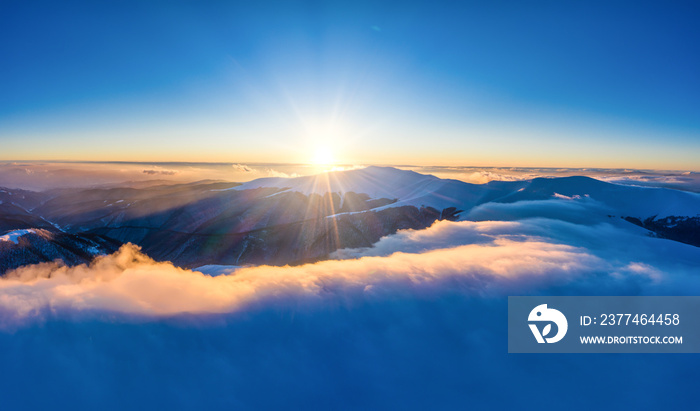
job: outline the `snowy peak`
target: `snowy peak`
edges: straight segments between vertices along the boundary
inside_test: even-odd
[[[511,203],[522,201],[562,200],[589,197],[607,206],[613,214],[640,218],[676,216],[700,216],[700,194],[685,192],[671,189],[628,186],[613,184],[582,176],[554,178],[542,178],[513,182],[494,182],[478,185],[455,180],[447,180],[397,168],[372,166],[366,168],[331,172],[295,178],[265,178],[251,181],[231,189],[244,190],[260,188],[277,188],[283,191],[299,192],[306,195],[313,194],[338,193],[342,195],[349,192],[362,193],[374,199],[383,198],[398,200],[385,208],[405,205],[428,206],[440,209],[455,207],[466,210],[488,202]]]
[[[618,215],[646,218],[655,216],[661,218],[672,216],[685,216],[694,217],[700,214],[700,194],[665,188],[639,187],[609,183],[582,176],[555,178],[537,178],[525,183],[521,188],[496,201],[501,202],[511,203],[519,201],[532,201],[539,200],[589,197],[606,205]]]
[[[432,183],[445,181],[431,175],[425,175],[410,171],[401,170],[391,167],[383,167],[371,166],[366,168],[341,171],[335,171],[309,176],[290,178],[265,178],[254,180],[233,188],[233,190],[242,190],[274,187],[289,191],[293,191],[308,195],[313,193],[322,195],[329,192],[343,194],[351,192],[368,194],[372,198],[379,198],[400,199],[414,196],[430,188]]]
[[[64,233],[37,228],[19,229],[7,231],[0,235],[0,276],[9,270],[25,265],[58,260],[62,260],[66,265],[74,265],[90,262],[97,254],[109,253],[113,252],[118,248],[119,244],[111,239],[107,239],[92,235],[81,235]]]
[[[21,237],[27,234],[34,234],[38,232],[34,229],[23,229],[19,230],[15,230],[8,232],[3,235],[0,235],[0,242],[11,242],[15,244],[18,244]],[[45,230],[40,230],[43,231]]]

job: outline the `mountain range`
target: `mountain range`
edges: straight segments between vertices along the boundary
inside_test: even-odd
[[[579,222],[610,219],[643,227],[651,235],[700,246],[700,194],[665,188],[638,187],[604,182],[587,177],[540,178],[513,182],[495,181],[484,184],[472,184],[394,168],[372,166],[363,168],[292,178],[263,178],[241,184],[216,181],[202,181],[185,184],[162,184],[82,189],[56,189],[38,192],[0,187],[0,274],[22,265],[59,259],[70,265],[87,262],[99,254],[110,253],[124,243],[134,243],[155,260],[169,260],[177,265],[190,268],[207,265],[298,264],[326,259],[334,251],[344,248],[370,247],[381,238],[403,229],[424,229],[438,220],[494,220],[533,217],[557,218],[547,211],[552,204],[580,206],[572,211]],[[515,216],[507,214],[508,203],[531,204],[535,214]]]

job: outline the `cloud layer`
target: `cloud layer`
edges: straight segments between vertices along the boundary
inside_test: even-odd
[[[348,409],[449,409],[469,407],[479,409],[508,409],[543,401],[555,408],[687,408],[695,400],[697,358],[678,355],[507,355],[506,296],[524,294],[582,295],[697,294],[700,248],[650,237],[641,229],[618,219],[577,223],[537,217],[517,221],[439,222],[424,231],[401,231],[380,241],[373,248],[338,251],[335,260],[293,267],[258,267],[237,269],[230,275],[213,277],[152,260],[130,245],[87,266],[69,268],[53,263],[25,267],[0,280],[0,394],[7,409],[23,408],[118,409],[142,408],[201,409],[270,409],[295,408]]]
[[[475,184],[483,184],[492,181],[513,181],[528,180],[540,177],[588,176],[600,180],[625,185],[631,185],[653,187],[664,187],[696,192],[700,192],[700,173],[691,171],[674,171],[652,170],[585,168],[536,168],[514,167],[436,167],[425,166],[421,167],[404,167],[420,173],[429,173],[441,178],[451,178]]]
[[[477,293],[492,292],[523,283],[534,285],[555,276],[563,279],[587,269],[598,269],[602,263],[595,257],[573,247],[536,241],[520,242],[499,238],[491,245],[465,245],[436,249],[419,253],[398,253],[385,257],[369,257],[345,261],[329,261],[297,267],[260,267],[239,269],[234,274],[214,277],[176,267],[169,263],[157,263],[141,253],[136,246],[126,245],[112,255],[100,257],[88,266],[67,267],[54,262],[19,268],[0,281],[0,309],[7,317],[26,318],[48,312],[85,311],[107,311],[130,314],[155,315],[170,315],[184,313],[219,313],[234,312],[252,304],[261,304],[271,300],[276,303],[298,300],[369,298],[376,294],[433,292],[449,283]]]
[[[186,313],[229,313],[267,304],[279,305],[327,301],[331,303],[378,298],[394,295],[439,294],[446,289],[458,289],[469,295],[503,296],[512,293],[529,293],[549,287],[576,284],[595,278],[603,284],[632,282],[641,287],[649,284],[677,292],[698,284],[690,274],[700,266],[700,248],[641,235],[642,230],[626,222],[581,224],[541,218],[520,221],[439,222],[428,229],[419,231],[407,230],[382,239],[373,248],[337,251],[333,260],[293,267],[276,267],[264,266],[238,269],[233,274],[213,277],[152,260],[129,243],[112,255],[99,257],[90,265],[67,267],[57,263],[47,263],[19,268],[0,280],[0,313],[6,326],[50,315],[69,313],[109,312],[145,316],[169,316]]]
[[[297,177],[327,171],[327,167],[295,164],[194,163],[131,163],[127,162],[109,163],[91,162],[87,163],[33,162],[0,162],[0,187],[42,190],[60,187],[89,187],[103,185],[123,184],[156,179],[175,183],[199,181],[209,179],[233,182],[245,182],[262,177]],[[407,167],[402,168],[435,175],[441,178],[456,179],[470,183],[481,184],[491,181],[516,181],[544,177],[586,176],[619,184],[675,188],[689,191],[700,192],[700,173],[688,171],[667,171],[608,169],[594,169],[491,167]],[[335,165],[330,171],[346,170],[362,167],[358,165]]]

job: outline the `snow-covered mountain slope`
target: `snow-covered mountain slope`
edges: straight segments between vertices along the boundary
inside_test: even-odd
[[[113,240],[93,235],[76,235],[53,230],[38,228],[32,228],[4,232],[0,231],[0,276],[7,271],[24,265],[61,260],[68,265],[73,265],[85,263],[91,261],[96,255],[114,252],[121,244]]]
[[[449,207],[470,208],[482,202],[485,197],[495,191],[500,194],[500,190],[484,185],[471,184],[456,180],[445,179],[391,167],[370,166],[362,169],[330,172],[316,175],[292,178],[265,178],[254,180],[233,188],[230,190],[244,190],[260,188],[278,188],[284,191],[298,192],[306,195],[313,194],[337,193],[343,196],[349,192],[366,194],[373,199],[385,198],[398,201],[387,207],[395,207],[409,205],[418,207],[427,206],[442,209]]]
[[[461,181],[440,179],[436,177],[389,167],[372,167],[361,169],[325,173],[317,175],[293,178],[268,178],[253,180],[231,190],[243,190],[262,188],[278,188],[283,191],[299,192],[306,195],[313,193],[322,195],[329,192],[343,195],[348,192],[363,193],[372,198],[397,199],[395,203],[382,207],[384,208],[408,205],[433,207],[439,209],[454,207],[466,210],[487,202],[510,203],[521,201],[534,201],[555,199],[566,200],[588,197],[604,205],[611,214],[640,218],[676,216],[694,217],[700,215],[700,194],[664,188],[638,187],[608,183],[586,177],[540,178],[526,181],[510,182],[493,182],[481,185],[470,184]]]
[[[32,234],[37,232],[33,229],[23,229],[21,230],[16,230],[8,232],[3,235],[0,235],[0,241],[11,242],[15,244],[19,244],[19,238],[27,234]]]
[[[505,221],[541,218],[586,224],[614,221],[630,229],[647,229],[665,238],[700,246],[700,195],[671,189],[635,187],[608,183],[585,177],[546,178],[512,182],[493,182],[477,185],[389,167],[368,167],[295,178],[265,178],[241,184],[204,182],[183,185],[137,188],[56,189],[46,193],[5,194],[14,201],[0,204],[0,237],[7,237],[8,241],[0,241],[0,263],[11,257],[14,265],[50,260],[61,253],[47,251],[55,244],[76,249],[76,240],[59,235],[94,236],[118,243],[137,243],[150,257],[174,262],[180,266],[271,264],[278,265],[316,261],[341,248],[369,247],[383,237],[404,229],[424,229],[438,220],[498,220]],[[39,204],[33,208],[16,206],[14,199],[23,197]],[[42,239],[35,233],[20,231],[30,229],[52,231],[52,239]],[[40,250],[34,259],[27,250]],[[65,261],[83,261],[70,256]]]
[[[365,193],[374,198],[403,198],[412,197],[433,191],[435,187],[445,181],[431,175],[425,175],[410,171],[401,170],[391,167],[383,167],[371,166],[366,168],[323,173],[315,175],[292,178],[277,177],[256,179],[231,189],[234,190],[242,190],[266,187],[274,187],[297,192],[307,195],[314,193],[322,195],[327,192],[331,192],[343,194],[348,192]]]
[[[604,182],[587,177],[564,177],[560,178],[537,178],[527,182],[524,186],[497,200],[501,202],[514,202],[526,200],[544,200],[553,198],[572,199],[587,196],[607,206],[610,210],[618,215],[629,216],[640,218],[678,216],[694,217],[700,215],[700,194],[665,188],[658,188],[621,185]]]

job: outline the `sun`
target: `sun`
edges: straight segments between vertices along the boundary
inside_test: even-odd
[[[331,165],[335,163],[335,161],[332,150],[326,146],[319,146],[315,148],[314,155],[312,159],[312,163],[316,165]]]

